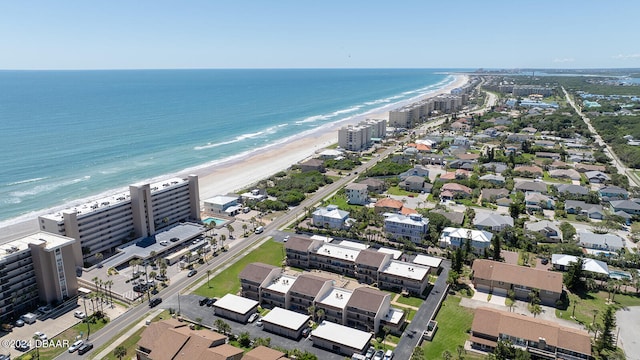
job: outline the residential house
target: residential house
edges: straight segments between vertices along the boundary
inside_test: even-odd
[[[557,242],[562,241],[562,233],[558,226],[554,222],[546,220],[534,222],[529,222],[525,223],[525,230],[538,233],[544,236],[549,241],[553,242]]]
[[[379,272],[379,278],[378,287],[381,289],[387,289],[396,292],[401,292],[417,296],[422,297],[424,291],[428,285],[430,269],[429,267],[402,261],[392,260],[383,265]]]
[[[409,176],[399,183],[399,187],[404,190],[409,191],[415,192],[419,192],[423,191],[426,183],[425,178],[420,176]]]
[[[560,160],[561,159],[561,155],[559,153],[551,152],[536,152],[535,155],[536,157],[540,158],[556,160]]]
[[[501,175],[489,174],[480,177],[479,180],[488,182],[498,186],[503,186],[505,183],[505,177]]]
[[[547,194],[547,187],[546,183],[537,181],[522,181],[515,184],[514,188],[516,191],[527,192],[536,192],[544,194]]]
[[[440,247],[447,248],[457,248],[466,246],[466,242],[471,241],[471,247],[475,253],[481,253],[486,249],[490,248],[493,234],[487,231],[462,228],[447,227],[442,230],[439,241]]]
[[[259,345],[261,346],[256,347],[244,354],[241,360],[286,360],[287,358],[283,352],[276,350],[270,348],[265,346]]]
[[[598,219],[602,220],[605,215],[602,205],[598,204],[589,204],[583,201],[566,200],[564,210],[569,214],[584,215],[591,219]]]
[[[494,162],[491,162],[480,165],[484,168],[490,171],[492,171],[498,174],[500,174],[505,171],[508,167],[505,163]]]
[[[572,184],[558,184],[554,186],[556,186],[558,193],[563,193],[569,196],[581,196],[588,195],[589,191],[586,187],[578,185]]]
[[[314,305],[316,300],[331,291],[333,282],[332,280],[311,274],[303,274],[298,277],[289,290],[290,302],[288,309],[306,314],[308,312],[308,308]]]
[[[496,200],[495,202],[498,206],[505,207],[509,207],[513,202],[511,199],[511,198],[506,197],[508,198],[501,198]]]
[[[582,258],[583,261],[582,270],[590,272],[597,274],[609,276],[609,272],[608,265],[604,262],[599,260],[588,258]],[[567,271],[572,263],[577,263],[578,257],[572,255],[558,254],[552,254],[551,262],[554,269],[561,271]]]
[[[563,281],[562,274],[523,266],[482,259],[475,259],[472,266],[473,276],[472,282],[477,290],[496,294],[507,295],[509,290],[513,290],[517,299],[526,300],[530,300],[529,295],[532,290],[539,290],[539,297],[542,304],[554,306],[561,297],[563,289]]]
[[[447,191],[452,193],[455,197],[467,197],[471,196],[473,190],[466,186],[460,184],[454,183],[447,183],[441,187],[441,191],[443,192]]]
[[[320,207],[315,210],[312,215],[312,222],[314,226],[333,229],[342,229],[348,227],[349,212],[339,209],[337,205],[330,205],[326,207]]]
[[[347,202],[350,204],[359,205],[364,205],[368,204],[369,200],[368,195],[368,186],[365,184],[351,183],[344,187],[347,198]]]
[[[636,202],[629,200],[615,200],[610,202],[610,206],[613,213],[621,211],[631,215],[640,215],[640,205]]]
[[[411,176],[428,177],[429,175],[429,169],[424,166],[420,165],[415,165],[414,168],[410,169],[407,171],[398,175],[401,180],[405,180],[407,177]]]
[[[471,335],[469,340],[473,349],[493,352],[496,348],[499,341],[507,339],[516,347],[531,353],[531,358],[550,359],[558,359],[587,360],[592,358],[590,335],[584,331],[562,326],[555,322],[536,318],[520,314],[485,307],[476,309],[471,328]]]
[[[595,165],[578,163],[574,165],[574,168],[579,172],[583,173],[589,171],[597,171],[606,172],[606,166],[602,165]]]
[[[610,177],[606,174],[600,171],[588,171],[584,173],[590,184],[591,183],[603,183],[607,182],[611,180]]]
[[[443,216],[453,223],[455,225],[462,225],[462,224],[464,220],[464,213],[462,212],[453,211],[449,211],[442,209],[434,209],[436,210],[431,210],[430,213],[434,213],[439,214]]]
[[[382,180],[377,179],[373,178],[367,178],[357,183],[366,185],[369,192],[374,193],[380,193],[384,191],[386,187],[385,182]]]
[[[421,160],[422,164],[427,165],[443,165],[446,161],[443,155],[429,154],[427,155],[422,155]]]
[[[624,248],[624,242],[621,238],[616,235],[612,234],[598,234],[587,232],[579,232],[577,235],[579,239],[579,245],[587,249],[603,251],[616,252]]]
[[[402,201],[391,198],[384,198],[377,201],[374,206],[374,209],[377,214],[388,213],[400,213],[403,207]]]
[[[357,329],[369,332],[376,332],[382,329],[380,325],[383,317],[387,314],[391,303],[391,294],[375,289],[367,287],[361,287],[354,290],[347,304],[346,310],[347,326]]]
[[[628,191],[620,187],[611,185],[600,188],[598,192],[600,196],[603,201],[621,200],[625,200],[629,198],[629,194]]]
[[[491,202],[494,202],[499,199],[508,197],[510,192],[506,189],[502,188],[498,189],[482,189],[481,194],[481,198],[484,202],[484,200]]]
[[[499,231],[508,227],[513,227],[514,222],[512,217],[506,215],[502,215],[493,213],[483,212],[478,212],[473,220],[473,224],[476,228],[480,230]]]
[[[324,162],[323,160],[314,158],[303,162],[299,163],[300,170],[303,172],[307,172],[314,171],[323,172],[325,171]]]
[[[613,213],[613,215],[621,217],[623,219],[624,219],[626,225],[631,225],[632,223],[633,217],[629,214],[623,211],[617,211]]]
[[[529,166],[524,165],[520,166],[517,166],[514,168],[514,172],[518,173],[522,176],[529,177],[542,177],[543,175],[543,169],[537,166]]]
[[[384,227],[385,232],[387,233],[389,238],[400,240],[405,239],[409,240],[415,243],[422,243],[423,240],[428,233],[429,223],[429,218],[424,218],[419,214],[412,214],[407,216],[403,215],[389,213],[385,214]]]
[[[246,265],[239,275],[241,287],[241,295],[244,297],[261,302],[261,291],[262,287],[270,283],[275,279],[281,276],[282,272],[281,268],[271,265],[256,262]]]
[[[555,201],[548,196],[537,192],[526,192],[525,195],[525,206],[528,211],[539,211],[543,209],[555,209]]]
[[[378,251],[371,249],[366,249],[361,251],[360,251],[355,260],[356,268],[355,270],[358,281],[366,284],[378,283],[378,272],[381,267],[389,261],[391,260],[392,256],[391,254]]]
[[[571,169],[558,169],[556,170],[550,170],[549,172],[549,176],[553,178],[565,178],[573,180],[578,180],[582,179],[580,173],[575,170]]]

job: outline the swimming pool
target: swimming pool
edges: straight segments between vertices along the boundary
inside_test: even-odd
[[[628,279],[630,280],[632,278],[630,273],[621,271],[614,270],[609,272],[609,277],[613,279]]]
[[[217,226],[218,226],[222,225],[228,221],[228,220],[213,217],[209,217],[201,221],[205,224],[208,225],[213,222]]]

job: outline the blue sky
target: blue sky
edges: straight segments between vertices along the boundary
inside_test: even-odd
[[[535,1],[484,1],[480,0],[434,1],[279,0],[271,1],[232,0],[227,1],[199,0],[188,1],[160,0],[58,1],[0,1],[0,69],[129,69],[152,68],[521,68],[565,68],[640,67],[640,20],[640,1],[543,0]]]

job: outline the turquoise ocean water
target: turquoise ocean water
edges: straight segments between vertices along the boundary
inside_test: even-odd
[[[237,157],[337,121],[356,116],[436,90],[454,80],[444,69],[360,69],[262,70],[142,70],[120,71],[0,71],[0,223],[6,224],[34,217],[43,210],[125,187],[130,184]]]

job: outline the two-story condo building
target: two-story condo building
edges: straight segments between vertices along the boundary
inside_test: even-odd
[[[262,288],[273,282],[273,281],[281,276],[282,270],[278,267],[262,263],[250,263],[240,272],[239,277],[241,285],[241,293],[243,297],[262,302]]]
[[[429,275],[430,271],[429,267],[401,261],[392,260],[387,262],[379,271],[378,282],[379,288],[421,296],[428,285]]]
[[[316,300],[332,290],[332,280],[310,274],[304,274],[299,276],[289,290],[289,295],[291,299],[289,309],[294,311],[306,313],[309,308],[314,305]]]

